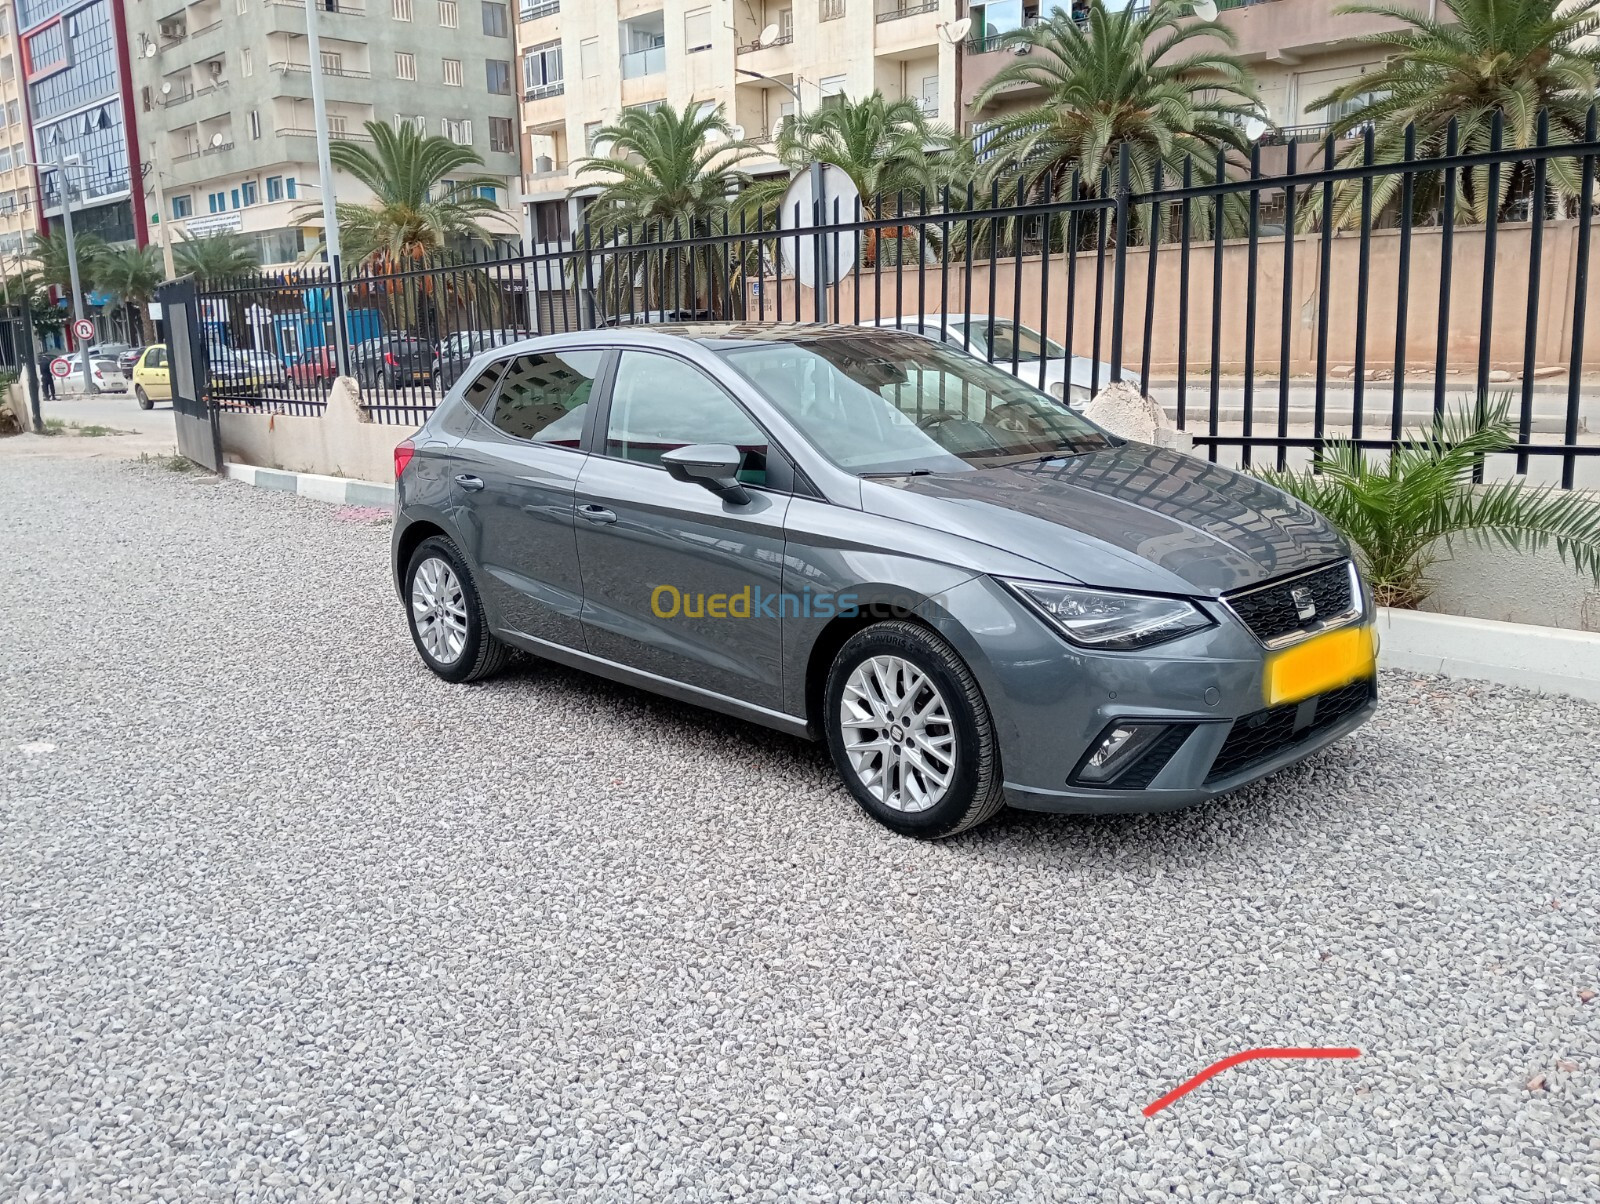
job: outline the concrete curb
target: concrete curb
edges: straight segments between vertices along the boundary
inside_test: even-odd
[[[334,504],[392,507],[395,499],[393,485],[275,469],[230,462],[224,465],[225,476],[259,488],[288,492]]]
[[[1377,624],[1381,640],[1380,664],[1391,668],[1499,683],[1542,692],[1563,694],[1600,703],[1600,633],[1588,632],[1420,612],[1380,609]]]

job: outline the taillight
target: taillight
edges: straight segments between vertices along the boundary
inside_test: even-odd
[[[394,448],[394,474],[397,482],[415,454],[415,446],[412,440],[408,439],[403,441]]]
[[[391,352],[385,352],[384,359],[387,366],[396,366],[397,362],[393,353]]]

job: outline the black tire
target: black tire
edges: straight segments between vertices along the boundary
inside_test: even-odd
[[[501,670],[510,658],[512,649],[489,630],[475,583],[461,554],[447,538],[435,535],[423,541],[413,552],[405,572],[403,597],[409,630],[416,648],[427,667],[442,679],[455,683],[473,682],[489,677]],[[443,660],[428,649],[418,628],[417,615],[412,601],[415,577],[421,567],[431,559],[442,559],[450,568],[459,584],[466,625],[465,637],[459,653],[453,660]]]
[[[1004,805],[1003,776],[990,713],[975,678],[955,650],[935,632],[914,623],[896,620],[877,623],[854,634],[840,649],[829,672],[825,693],[826,738],[835,764],[848,789],[869,816],[900,834],[925,839],[938,839],[958,834],[991,819]],[[871,657],[892,656],[908,662],[925,676],[943,698],[955,739],[950,781],[943,797],[923,811],[899,810],[876,797],[858,775],[847,754],[841,720],[845,687],[855,669]]]
[[[137,403],[142,410],[152,410],[154,403],[148,396],[142,386],[136,385],[134,390]]]

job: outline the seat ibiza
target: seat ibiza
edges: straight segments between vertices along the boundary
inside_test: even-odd
[[[478,356],[421,431],[397,448],[393,569],[418,653],[431,671],[454,683],[483,678],[516,649],[827,744],[846,787],[869,815],[905,835],[942,838],[980,824],[1004,805],[1058,812],[1156,811],[1204,801],[1297,761],[1358,727],[1376,707],[1373,610],[1345,543],[1321,516],[1265,484],[1211,463],[1115,438],[1007,372],[916,334],[827,326],[713,325],[583,332],[525,340]]]

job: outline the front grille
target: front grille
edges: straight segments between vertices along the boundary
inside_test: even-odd
[[[1270,759],[1344,720],[1361,709],[1375,696],[1376,679],[1367,678],[1297,703],[1287,704],[1253,713],[1236,720],[1213,764],[1206,780],[1207,785],[1235,775],[1255,765]]]
[[[1312,631],[1337,619],[1349,616],[1360,604],[1353,592],[1354,576],[1347,561],[1329,567],[1261,586],[1227,598],[1227,604],[1261,642],[1268,644],[1300,632]],[[1302,588],[1309,591],[1315,608],[1315,616],[1309,620],[1300,618],[1300,607],[1293,598],[1294,591]]]

